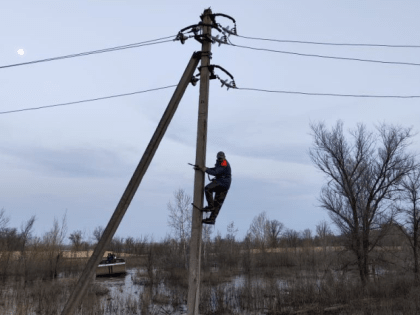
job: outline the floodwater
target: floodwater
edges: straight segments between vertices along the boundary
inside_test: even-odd
[[[179,315],[186,314],[185,296],[180,297],[176,288],[171,288],[162,283],[152,287],[146,284],[148,279],[139,282],[138,273],[145,274],[145,269],[132,268],[127,270],[125,275],[110,277],[97,277],[94,282],[101,287],[109,290],[108,294],[102,295],[101,304],[108,310],[103,314],[128,314],[123,310],[134,309],[129,314],[168,314]],[[244,275],[235,276],[229,281],[211,288],[203,289],[203,293],[208,301],[207,307],[216,306],[218,302],[216,288],[220,288],[224,296],[229,297],[235,297],[238,288],[247,288],[251,283],[254,288],[263,288],[267,285],[273,285],[281,290],[285,294],[289,294],[288,291],[293,286],[295,281],[300,278],[310,279],[309,283],[320,286],[325,277],[325,273],[315,273],[312,271],[300,271],[297,273],[291,273],[282,277],[272,277],[269,282],[266,277],[254,276],[250,278]],[[329,274],[336,278],[344,276],[351,278],[358,276],[354,273],[343,275],[342,272],[333,271]],[[238,301],[234,298],[230,308],[238,314],[247,314],[239,309],[239,304],[234,301]],[[383,275],[387,270],[380,268],[376,268],[376,275]],[[178,297],[180,304],[172,303],[174,296]],[[119,309],[118,313],[112,311],[112,307]],[[212,271],[217,273],[217,269]],[[154,302],[151,301],[154,296]],[[61,280],[66,281],[63,277]]]
[[[143,282],[135,278],[138,271],[144,272],[146,270],[144,269],[131,268],[133,269],[127,269],[127,274],[111,277],[96,277],[95,283],[100,285],[109,289],[109,293],[104,298],[106,301],[113,300],[122,302],[124,304],[140,304],[144,303],[144,299],[149,299],[147,307],[147,313],[154,314],[170,314],[179,315],[186,314],[186,305],[180,305],[175,309],[169,304],[171,293],[171,291],[162,283],[152,288],[150,286],[146,286],[146,280]],[[150,300],[152,294],[149,290],[153,290],[153,295],[158,295],[168,302],[167,304],[161,302],[159,305],[153,304]]]
[[[128,270],[126,275],[114,277],[104,277],[96,278],[96,283],[106,287],[110,290],[109,294],[106,298],[110,297],[114,299],[125,300],[130,299],[140,301],[142,300],[142,295],[145,291],[146,286],[142,283],[138,284],[138,278],[135,284],[136,274],[138,270],[134,268]],[[286,277],[281,277],[273,279],[275,286],[280,289],[286,294],[290,286],[293,286],[294,281],[301,277],[311,279],[310,282],[319,287],[322,281],[325,281],[325,273],[314,273],[311,271],[300,271],[299,274],[291,274]],[[153,309],[162,311],[164,309],[169,314],[186,314],[186,304],[177,306],[174,310],[170,304],[172,293],[170,289],[163,284],[161,284],[153,289],[153,295],[158,294],[163,297],[167,297],[167,304],[161,302],[159,305],[149,304],[149,312]],[[249,285],[250,280],[253,286],[260,287],[267,285],[267,278],[255,276],[250,279],[244,275],[235,276],[228,282],[221,285],[222,289],[225,293],[234,289],[241,288]],[[331,277],[337,278],[345,276],[348,280],[352,279],[357,280],[357,274],[353,272],[345,274],[342,272],[330,270]],[[216,295],[211,293],[209,297],[212,304],[217,304]],[[376,275],[382,275],[387,271],[382,268],[376,268]],[[244,314],[237,308],[236,312]],[[150,290],[150,286],[147,286],[147,290]]]
[[[126,301],[128,300],[141,302],[143,293],[146,295],[151,293],[145,292],[147,290],[151,290],[150,286],[147,286],[143,283],[138,284],[138,280],[136,276],[138,269],[134,268],[132,269],[128,269],[126,274],[113,277],[97,277],[95,283],[110,289],[109,294],[105,295],[104,299],[110,299],[122,301]],[[178,305],[175,310],[170,304],[170,300],[173,292],[163,284],[161,284],[152,289],[154,295],[156,294],[167,298],[167,304],[161,302],[158,306],[152,303],[148,306],[148,311],[153,314],[153,310],[157,311],[157,313],[180,315],[187,312],[186,304]],[[231,281],[220,285],[225,293],[234,289],[246,286],[249,279],[243,275],[241,275],[232,277]],[[278,287],[286,290],[288,285],[288,281],[281,279],[276,279],[275,282]],[[253,277],[252,280],[253,285],[263,286],[265,279],[257,277]],[[217,304],[216,294],[213,289],[209,297],[212,304]],[[238,314],[242,313],[238,307],[235,307]]]
[[[136,269],[129,269],[125,275],[121,275],[113,277],[96,277],[95,282],[109,289],[110,290],[109,294],[113,296],[122,295],[127,298],[128,297],[138,298],[139,294],[143,292],[145,286],[133,284],[133,280],[135,276]]]

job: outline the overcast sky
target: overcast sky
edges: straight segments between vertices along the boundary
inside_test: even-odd
[[[210,6],[214,13],[224,13],[236,18],[238,34],[245,36],[323,42],[410,45],[420,45],[420,1],[235,1],[56,1],[3,1],[0,12],[0,66],[83,52],[175,35],[180,29],[199,22],[202,11]],[[166,107],[174,88],[149,93],[54,108],[0,115],[0,206],[11,219],[10,226],[17,227],[35,213],[36,217],[35,232],[40,236],[51,228],[55,216],[59,220],[67,210],[68,231],[83,230],[89,237],[96,226],[106,226]],[[244,236],[253,218],[261,212],[295,230],[314,229],[316,224],[329,216],[318,205],[319,191],[326,181],[309,160],[308,151],[311,146],[310,123],[323,121],[330,127],[340,118],[348,131],[360,121],[372,129],[381,122],[411,126],[419,132],[420,99],[362,99],[266,93],[222,88],[215,79],[210,86],[207,156],[207,167],[213,167],[218,150],[224,151],[232,167],[233,181],[215,228],[224,235],[228,224],[233,220],[239,231],[238,237]],[[192,38],[184,44],[174,42],[24,66],[0,69],[0,111],[42,106],[144,90],[177,84],[193,52],[202,46]],[[237,87],[323,93],[390,95],[420,95],[420,66],[412,66],[314,58],[214,45],[212,63],[222,66],[234,76]],[[195,152],[199,88],[190,84],[131,205],[116,234],[122,237],[152,235],[157,241],[169,233],[167,203],[173,199],[173,192],[181,187],[192,196],[194,172],[186,163],[195,161]],[[302,53],[376,60],[420,63],[420,48],[397,48],[330,46],[267,42],[230,37],[234,44]],[[420,151],[420,135],[416,135],[411,150]],[[216,22],[232,26],[230,19],[218,18]]]

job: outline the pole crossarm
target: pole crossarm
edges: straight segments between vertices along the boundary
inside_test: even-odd
[[[174,115],[180,101],[189,83],[199,62],[199,58],[200,54],[194,53],[189,62],[173,95],[153,135],[135,171],[122,196],[92,255],[88,261],[61,314],[62,315],[72,315],[75,309],[80,303],[82,297],[85,293],[89,284],[94,278],[96,269],[102,258],[106,248],[111,241],[142,180],[165,133]]]

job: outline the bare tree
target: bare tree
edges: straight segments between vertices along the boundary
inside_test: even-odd
[[[16,244],[18,244],[18,234],[16,228],[9,228],[8,225],[10,218],[5,216],[5,210],[1,208],[0,213],[0,251],[4,252],[0,254],[0,280],[5,281],[8,274],[8,270],[11,264],[12,260],[12,251],[15,250]]]
[[[27,243],[31,238],[32,234],[33,226],[36,220],[36,217],[37,216],[33,215],[29,218],[29,220],[23,223],[22,222],[20,235],[21,241],[21,254],[23,254],[26,248]]]
[[[325,220],[321,220],[316,226],[316,234],[324,250],[324,254],[326,251],[326,247],[328,239],[332,233],[332,232],[328,224]]]
[[[185,268],[189,267],[188,266],[187,247],[187,243],[191,233],[192,213],[192,208],[191,204],[192,200],[191,196],[187,195],[184,189],[181,188],[174,192],[175,203],[168,202],[167,207],[169,211],[168,225],[172,228],[176,238],[179,242],[181,246],[185,260]]]
[[[220,231],[218,230],[217,229],[216,235],[215,235],[213,240],[216,248],[220,248],[221,245],[223,241],[222,235]]]
[[[143,255],[145,252],[147,248],[147,245],[149,241],[149,236],[148,235],[142,236],[141,236],[135,239],[135,246],[134,253],[137,255]]]
[[[60,225],[59,221],[55,218],[54,217],[53,225],[52,229],[44,234],[43,238],[43,242],[49,246],[55,250],[53,251],[61,251],[62,249],[62,245],[67,232],[67,227],[66,214],[64,214],[62,219],[61,226]]]
[[[9,216],[8,218],[7,216],[6,218],[5,209],[1,209],[0,212],[0,233],[5,229],[6,229],[10,220]]]
[[[326,239],[328,236],[332,234],[332,232],[328,224],[325,220],[321,220],[316,226],[316,234],[322,241],[322,239]]]
[[[212,225],[208,225],[206,224],[204,225],[203,226],[202,234],[203,248],[203,255],[204,259],[207,259],[208,247],[210,245],[211,241],[211,234],[213,233],[214,229]]]
[[[9,231],[8,224],[10,220],[10,218],[6,216],[5,211],[6,210],[2,209],[0,211],[0,250],[8,250],[8,242],[7,242]]]
[[[211,240],[211,235],[214,231],[214,229],[212,225],[203,225],[203,231],[202,236],[203,242],[210,242]]]
[[[58,219],[54,218],[53,226],[51,230],[47,232],[43,235],[43,243],[45,247],[45,252],[47,257],[46,257],[50,267],[49,272],[49,277],[53,278],[57,277],[57,273],[60,255],[62,254],[63,246],[63,242],[65,238],[67,231],[67,227],[66,212],[63,216],[61,223],[61,227]]]
[[[232,255],[233,251],[233,246],[235,242],[235,238],[238,231],[234,224],[234,221],[232,221],[228,224],[227,229],[227,231],[226,238],[230,246],[230,252]]]
[[[353,142],[348,142],[343,132],[343,123],[339,121],[329,132],[324,123],[312,124],[311,126],[314,144],[310,151],[310,156],[316,167],[326,175],[328,182],[321,190],[320,205],[327,210],[332,220],[347,238],[347,247],[356,256],[362,287],[366,285],[368,277],[369,254],[383,235],[383,233],[378,233],[374,236],[369,232],[374,229],[380,229],[381,225],[391,222],[394,216],[391,205],[397,196],[399,187],[403,179],[414,169],[415,165],[412,154],[405,152],[413,133],[410,128],[382,124],[377,128],[377,134],[368,131],[363,124],[358,124],[356,129],[350,132]]]
[[[94,229],[93,234],[94,240],[98,243],[100,240],[102,236],[104,231],[104,227],[102,226],[98,226]]]
[[[72,249],[75,251],[80,251],[82,247],[83,239],[83,234],[81,230],[77,230],[70,234],[71,235],[67,238],[71,241],[72,245]]]
[[[265,245],[267,229],[267,224],[268,220],[266,212],[264,211],[254,217],[249,228],[248,233],[250,236],[251,241],[252,241],[259,247],[264,247]]]
[[[312,244],[312,233],[311,229],[308,228],[303,231],[302,232],[302,237],[304,244],[304,246],[311,246]]]
[[[284,228],[284,224],[275,219],[273,220],[267,220],[265,227],[266,238],[268,245],[269,246],[274,248],[277,247],[280,236]]]
[[[405,178],[402,184],[401,202],[402,204],[397,206],[399,212],[404,215],[404,222],[402,226],[397,225],[406,237],[413,253],[414,267],[413,271],[416,282],[418,283],[419,279],[419,254],[418,254],[420,231],[420,168],[416,168],[410,175]]]
[[[291,248],[297,248],[299,241],[299,234],[296,230],[292,229],[287,229],[283,234],[286,240],[287,246]]]
[[[134,253],[135,245],[135,241],[133,237],[127,237],[124,242],[125,252],[130,253]]]
[[[227,230],[226,239],[231,240],[234,242],[235,240],[236,235],[238,231],[234,224],[234,221],[231,221],[227,226]]]
[[[117,254],[121,254],[123,252],[124,244],[124,238],[117,235],[115,235],[112,239],[110,243],[110,248],[113,252]]]
[[[254,217],[252,222],[248,231],[249,237],[250,235],[250,240],[254,242],[257,246],[262,247],[270,246],[272,247],[276,247],[278,243],[279,238],[284,228],[284,224],[276,220],[270,220],[267,215],[265,211]]]

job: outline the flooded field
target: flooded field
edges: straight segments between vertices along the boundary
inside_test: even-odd
[[[109,289],[108,293],[102,297],[102,303],[106,309],[112,313],[112,309],[127,308],[131,311],[140,311],[136,314],[173,314],[177,315],[186,314],[186,290],[178,286],[168,286],[162,283],[155,286],[148,285],[148,279],[138,275],[144,274],[145,270],[140,269],[129,269],[126,274],[114,277],[97,277],[94,283],[104,289]],[[202,286],[202,290],[201,295],[209,300],[207,302],[209,308],[216,310],[220,303],[230,305],[230,310],[237,314],[251,314],[240,308],[239,297],[237,293],[251,284],[247,281],[252,281],[251,287],[264,287],[268,284],[265,279],[261,277],[254,277],[250,279],[243,275],[231,277],[231,280],[215,286]],[[273,284],[276,288],[287,292],[287,281],[283,279],[275,279]],[[259,312],[252,312],[252,314],[267,314],[266,310]],[[180,296],[184,297],[185,301],[179,301]],[[214,273],[217,273],[217,269],[213,269]],[[220,294],[224,295],[221,300]]]
[[[186,305],[187,291],[185,287],[174,285],[168,286],[162,282],[151,286],[148,278],[144,276],[146,270],[141,268],[131,268],[123,275],[108,277],[97,277],[94,281],[91,289],[81,307],[78,314],[106,314],[173,314],[177,315],[186,314]],[[0,314],[25,314],[29,315],[46,314],[59,314],[58,312],[63,306],[72,286],[76,280],[59,276],[57,280],[37,281],[30,285],[18,284],[10,279],[2,292],[3,299],[0,303]],[[241,292],[247,287],[261,288],[267,285],[266,280],[260,277],[254,277],[250,279],[242,275],[232,277],[229,281],[214,286],[202,285],[201,298],[205,300],[203,304],[206,310],[203,314],[208,314],[210,309],[216,311],[221,308],[226,308],[236,314],[268,314],[264,311],[258,312],[247,312],[241,308]],[[277,279],[270,285],[280,289],[286,290],[288,281]],[[56,298],[48,297],[53,291]],[[217,275],[217,269],[213,268],[213,272]]]
[[[368,280],[365,287],[361,286],[360,277],[357,265],[349,263],[353,257],[338,247],[321,251],[316,248],[259,250],[241,245],[236,248],[229,245],[224,248],[216,247],[211,254],[207,253],[202,264],[199,311],[201,315],[220,314],[263,315],[286,314],[393,314],[420,314],[420,288],[410,271],[410,263],[401,252],[376,252],[379,258],[387,257],[391,263],[373,263],[368,266]],[[112,315],[185,314],[188,289],[188,271],[185,264],[185,257],[182,251],[174,251],[171,243],[166,244],[149,244],[147,250],[143,249],[141,254],[127,257],[127,273],[120,276],[96,277],[74,315]],[[86,262],[86,258],[63,258],[53,253],[39,251],[24,255],[20,258],[6,260],[10,255],[2,255],[3,263],[0,267],[0,314],[33,315],[56,315],[60,314],[71,293]],[[402,258],[395,258],[398,253]]]
[[[130,314],[182,314],[186,312],[186,305],[180,305],[177,309],[171,306],[171,291],[162,283],[155,286],[150,286],[147,278],[138,277],[146,270],[133,268],[128,270],[126,274],[113,277],[97,277],[94,284],[105,290],[109,291],[102,297],[101,302],[104,308],[106,314],[111,314],[121,308],[126,312],[130,312]]]
[[[202,283],[200,293],[200,315],[219,314],[267,315],[278,314],[326,314],[368,314],[359,310],[371,310],[370,314],[416,314],[419,300],[420,288],[412,286],[409,279],[392,271],[377,267],[365,291],[361,292],[356,271],[340,271],[331,269],[304,269],[297,267],[284,267],[286,268],[266,269],[259,273],[234,273],[230,275],[221,269],[214,268],[202,273]],[[100,314],[109,315],[113,314],[122,315],[170,314],[179,315],[186,314],[187,291],[185,270],[176,278],[171,272],[153,269],[153,280],[145,267],[128,268],[125,275],[109,277],[96,277],[76,314],[81,315]],[[19,278],[10,277],[0,289],[0,314],[29,315],[60,314],[77,279],[77,275],[70,277],[61,273],[57,279],[41,280],[26,282]],[[384,300],[384,296],[392,297]],[[400,311],[407,308],[408,312]]]

